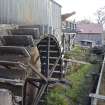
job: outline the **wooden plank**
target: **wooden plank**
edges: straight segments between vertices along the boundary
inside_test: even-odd
[[[91,64],[89,63],[84,61],[80,61],[71,59],[64,59],[64,61],[69,62],[75,63],[86,64]]]
[[[10,79],[0,78],[0,82],[3,83],[10,83],[11,85],[22,86],[24,85],[24,81],[20,80],[16,80]]]

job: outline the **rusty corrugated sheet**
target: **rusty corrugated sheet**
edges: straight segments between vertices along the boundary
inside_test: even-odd
[[[7,24],[12,24],[31,25],[35,24],[42,25],[48,25],[52,26],[52,24],[57,24],[53,22],[57,21],[56,20],[56,16],[57,14],[56,12],[58,12],[59,11],[58,15],[62,14],[60,12],[59,10],[62,8],[58,5],[52,0],[0,0],[0,23]],[[51,14],[54,13],[55,11],[55,16]],[[58,9],[58,10],[55,9],[59,8]]]
[[[55,0],[0,0],[0,24],[9,24],[26,25],[40,25],[42,27],[42,33],[44,33],[43,31],[48,30],[47,34],[48,33],[50,33],[55,34],[58,39],[58,40],[62,40],[61,39],[59,34],[61,34],[61,6],[54,1]],[[44,26],[44,30],[43,29]],[[50,31],[52,32],[49,32]]]

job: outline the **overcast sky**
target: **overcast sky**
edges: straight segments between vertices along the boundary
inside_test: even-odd
[[[56,1],[62,5],[62,13],[73,12],[71,11],[76,11],[76,15],[71,18],[75,19],[74,18],[77,20],[85,19],[89,19],[93,21],[95,21],[96,17],[95,19],[95,13],[97,9],[102,7],[105,6],[105,0],[54,0]]]

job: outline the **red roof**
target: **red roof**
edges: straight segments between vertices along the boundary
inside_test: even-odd
[[[77,25],[77,29],[79,32],[80,33],[90,33],[94,34],[98,33],[99,34],[103,33],[103,26],[101,24],[89,23],[88,24],[84,23],[78,23]]]

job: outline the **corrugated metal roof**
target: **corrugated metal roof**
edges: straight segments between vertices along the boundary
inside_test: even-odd
[[[83,23],[78,23],[77,26],[78,32],[81,33],[90,33],[94,34],[98,33],[99,34],[103,33],[103,26],[100,24],[91,23],[87,24]]]

